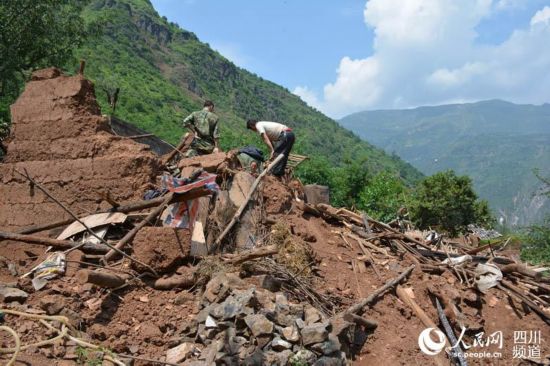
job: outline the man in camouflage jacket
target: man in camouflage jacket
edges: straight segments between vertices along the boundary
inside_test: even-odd
[[[208,100],[204,102],[204,107],[202,110],[193,112],[183,120],[183,126],[190,129],[194,132],[195,136],[191,144],[190,149],[186,152],[186,157],[190,157],[198,155],[202,155],[219,152],[220,151],[219,144],[219,129],[218,116],[213,112],[214,108],[214,103]]]

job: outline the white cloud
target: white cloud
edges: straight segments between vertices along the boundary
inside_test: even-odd
[[[292,93],[298,96],[305,102],[310,106],[318,109],[320,106],[320,104],[316,93],[308,88],[307,86],[296,86],[292,92]]]
[[[519,6],[516,0],[460,0],[368,0],[364,10],[365,25],[374,28],[374,53],[363,59],[342,58],[336,72],[336,79],[325,86],[321,98],[305,87],[296,88],[295,92],[308,102],[332,116],[339,117],[359,110],[379,108],[403,108],[429,104],[441,104],[451,100],[477,100],[493,98],[501,98],[519,102],[545,103],[550,87],[550,48],[546,46],[550,35],[550,7],[546,6],[533,15],[530,26],[524,29],[516,29],[505,42],[494,45],[476,43],[477,34],[476,29],[482,20],[507,7]]]
[[[449,87],[455,87],[470,81],[475,77],[481,75],[488,70],[488,65],[480,62],[473,63],[467,63],[461,67],[450,70],[446,68],[437,69],[427,78],[427,82],[433,84],[434,86]]]
[[[530,23],[532,27],[533,26],[534,26],[538,23],[543,23],[546,27],[549,23],[550,19],[550,8],[549,6],[545,6],[542,10],[538,11],[532,18]]]

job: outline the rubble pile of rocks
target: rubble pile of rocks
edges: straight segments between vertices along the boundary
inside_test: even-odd
[[[223,273],[213,278],[207,285],[201,301],[201,309],[195,319],[195,323],[190,326],[183,342],[167,351],[166,362],[178,363],[187,360],[186,364],[257,365],[285,365],[289,364],[328,365],[346,365],[346,357],[338,336],[334,331],[331,321],[309,304],[290,302],[283,292],[273,292],[260,286],[271,283],[270,279],[262,278],[259,286],[250,286],[235,273]]]

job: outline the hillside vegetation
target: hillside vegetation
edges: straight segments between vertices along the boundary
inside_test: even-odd
[[[252,118],[281,121],[295,129],[297,137],[295,152],[312,156],[313,161],[332,169],[360,159],[371,174],[384,171],[400,177],[409,185],[423,176],[417,170],[397,157],[388,155],[381,149],[372,146],[321,113],[311,108],[286,89],[236,66],[206,44],[199,41],[195,35],[160,17],[147,0],[94,0],[85,10],[84,19],[102,24],[103,35],[89,41],[76,52],[76,56],[87,61],[86,76],[95,81],[98,98],[104,113],[110,113],[105,91],[114,91],[116,87],[121,89],[115,115],[155,134],[172,143],[177,143],[184,131],[181,126],[181,119],[191,111],[201,108],[204,99],[214,100],[222,125],[222,146],[227,149],[250,144],[262,145],[259,138],[244,128],[245,119]]]
[[[493,210],[507,219],[507,223],[521,225],[540,220],[550,209],[549,198],[534,195],[540,184],[533,173],[533,169],[539,169],[544,176],[550,172],[550,104],[539,106],[514,104],[497,100],[478,103],[419,108],[408,110],[388,110],[361,112],[343,118],[340,123],[387,152],[395,153],[427,175],[453,168],[458,174],[470,175],[480,197],[488,200]]]

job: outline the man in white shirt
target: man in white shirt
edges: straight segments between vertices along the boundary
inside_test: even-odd
[[[281,178],[284,175],[289,155],[295,140],[295,136],[291,129],[285,125],[280,123],[268,121],[259,121],[251,119],[247,121],[247,128],[254,131],[258,132],[261,136],[264,142],[270,148],[270,160],[281,154],[285,157],[272,169],[272,174]]]

